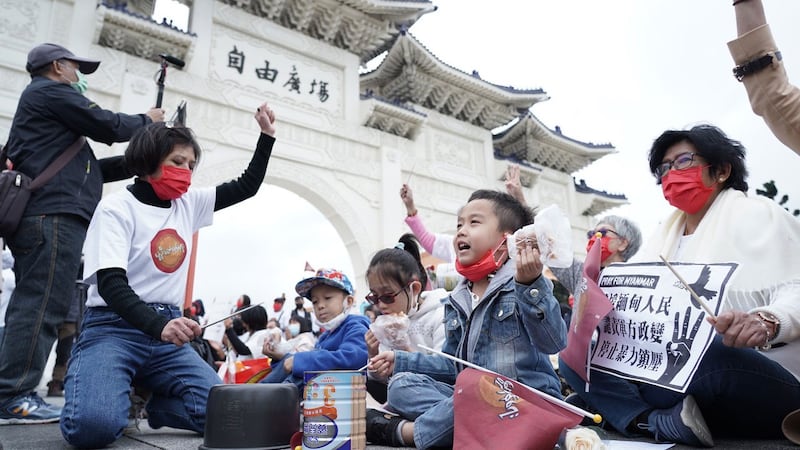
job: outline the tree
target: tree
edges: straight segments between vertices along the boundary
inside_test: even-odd
[[[775,201],[786,210],[789,211],[789,207],[785,206],[789,199],[789,195],[784,194],[779,197],[779,193],[774,181],[773,179],[763,184],[763,189],[756,189],[756,194],[766,197]],[[795,209],[791,211],[792,215],[796,217],[800,216],[800,209]],[[779,200],[776,198],[780,198]]]

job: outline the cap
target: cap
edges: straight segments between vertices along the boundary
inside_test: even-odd
[[[46,43],[35,47],[29,52],[26,67],[26,69],[30,74],[40,69],[54,61],[61,59],[66,59],[78,63],[80,72],[86,74],[90,74],[96,71],[101,61],[92,60],[75,56],[71,51],[59,45],[50,43]]]
[[[310,291],[315,287],[323,284],[343,290],[349,295],[353,295],[354,291],[351,283],[345,274],[335,269],[318,269],[314,277],[307,278],[297,283],[295,289],[298,294],[304,297],[309,298]]]

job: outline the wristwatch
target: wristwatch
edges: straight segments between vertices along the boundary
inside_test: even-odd
[[[772,347],[771,343],[778,335],[780,331],[780,320],[774,315],[768,312],[761,311],[757,311],[756,315],[758,319],[767,324],[772,324],[774,328],[774,333],[769,335],[769,339],[764,346],[759,347],[760,350],[767,350]]]

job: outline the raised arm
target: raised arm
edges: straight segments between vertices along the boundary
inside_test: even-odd
[[[508,164],[505,176],[505,185],[507,193],[524,205],[528,206],[522,190],[522,187],[520,179],[520,169],[518,165],[514,164]]]
[[[265,102],[257,110],[255,118],[259,125],[261,132],[255,152],[247,168],[238,179],[218,185],[216,191],[215,211],[219,210],[240,202],[255,195],[260,187],[265,176],[268,162],[275,140],[275,114]]]
[[[753,111],[763,118],[775,136],[800,155],[800,89],[789,83],[782,58],[766,21],[762,0],[737,0],[734,5],[738,35],[736,39],[727,44],[736,65],[735,72],[737,77],[745,86]]]

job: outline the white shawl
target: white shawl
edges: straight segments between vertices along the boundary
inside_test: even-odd
[[[764,352],[767,356],[778,362],[800,379],[800,305],[800,219],[794,218],[774,201],[758,196],[749,197],[741,191],[726,189],[718,195],[690,239],[681,246],[680,262],[704,263],[737,262],[740,269],[727,287],[724,308],[750,312],[763,311],[772,313],[780,320],[781,326],[775,342],[784,342],[790,345]],[[662,222],[643,250],[634,257],[638,261],[659,261],[659,254],[669,258],[675,251],[684,230],[685,213],[677,210]]]

